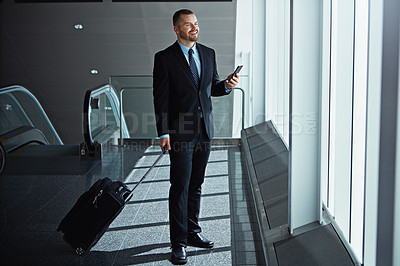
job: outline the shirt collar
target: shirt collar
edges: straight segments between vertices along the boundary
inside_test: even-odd
[[[187,54],[189,53],[189,49],[191,49],[187,47],[179,42],[179,40],[177,41],[181,48],[184,53]],[[196,43],[195,43],[192,48],[194,52],[194,54],[197,54],[197,50]]]

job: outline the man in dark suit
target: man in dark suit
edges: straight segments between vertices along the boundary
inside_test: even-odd
[[[214,135],[211,96],[221,96],[229,94],[239,81],[238,75],[230,75],[226,80],[220,81],[217,71],[215,51],[201,44],[197,43],[199,30],[197,19],[192,11],[185,9],[175,12],[173,18],[173,27],[178,39],[174,44],[162,51],[156,53],[154,60],[153,79],[153,89],[154,103],[158,134],[161,148],[168,147],[171,162],[170,171],[169,216],[170,220],[170,237],[172,249],[171,262],[175,264],[183,264],[187,263],[186,249],[187,245],[205,248],[212,248],[215,244],[200,234],[201,228],[198,223],[200,205],[201,189],[211,148],[211,140]]]

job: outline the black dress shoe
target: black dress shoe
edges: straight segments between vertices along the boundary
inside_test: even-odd
[[[193,233],[189,234],[187,239],[188,245],[196,247],[205,248],[211,248],[214,246],[214,242],[211,241],[202,236],[200,233]]]
[[[171,262],[175,265],[179,265],[186,264],[187,262],[187,256],[185,247],[173,247],[172,249],[171,258]]]

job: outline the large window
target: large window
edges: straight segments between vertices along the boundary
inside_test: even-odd
[[[323,42],[322,73],[321,154],[321,182],[322,186],[321,197],[324,204],[334,217],[344,236],[350,244],[358,258],[362,261],[363,255],[364,231],[364,198],[365,164],[366,108],[368,49],[368,0],[325,0],[323,11]]]

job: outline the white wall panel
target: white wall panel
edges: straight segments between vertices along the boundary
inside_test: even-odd
[[[366,266],[375,265],[376,261],[377,216],[377,205],[379,158],[379,135],[380,115],[380,103],[381,99],[380,92],[381,85],[382,49],[382,30],[383,8],[382,0],[370,0],[369,37],[369,60],[368,67],[367,108],[367,132],[366,147],[365,190],[365,225],[364,232],[365,236],[364,241],[364,263]]]
[[[265,97],[266,107],[266,120],[272,120],[286,142],[288,142],[289,130],[289,120],[288,116],[289,112],[289,21],[289,0],[268,0],[266,3],[266,74],[266,93]]]
[[[250,97],[251,103],[252,126],[265,121],[265,51],[265,18],[265,0],[253,0],[252,23],[253,23],[252,48],[252,85]]]
[[[329,118],[330,96],[330,65],[331,61],[330,56],[331,49],[330,48],[331,34],[330,30],[331,24],[330,25],[331,0],[324,0],[322,10],[322,43],[321,84],[320,107],[320,137],[319,141],[320,149],[320,174],[319,172],[320,180],[320,201],[328,207],[328,193],[329,149]]]
[[[334,192],[329,194],[334,195],[334,207],[333,214],[344,234],[348,239],[349,235],[350,205],[351,157],[352,113],[353,73],[353,36],[354,14],[354,6],[353,1],[345,0],[333,0],[332,5],[332,27],[336,27],[332,34],[332,56],[336,61],[332,63],[331,67],[332,71],[331,98],[331,140],[330,149],[331,171],[330,176],[333,180]]]
[[[318,131],[314,126],[318,119],[319,100],[320,70],[321,59],[320,54],[320,40],[321,36],[320,19],[321,5],[320,1],[312,0],[300,1],[290,1],[293,6],[292,21],[292,64],[291,68],[292,74],[292,79],[290,91],[290,121],[291,131],[289,139],[289,173],[290,178],[289,183],[289,225],[291,232],[295,229],[315,221],[319,221],[319,201],[318,156]]]
[[[352,152],[351,197],[350,242],[353,249],[359,259],[362,259],[363,245],[364,219],[364,191],[365,169],[365,148],[366,126],[366,99],[367,65],[368,53],[367,49],[368,43],[368,0],[356,0],[355,5],[355,22],[354,77],[353,117]]]
[[[245,122],[245,126],[252,126],[261,122],[265,121],[265,32],[265,0],[259,0],[249,1],[245,0],[237,0],[237,25],[236,36],[235,61],[236,65],[243,64],[244,66],[240,74],[241,78],[239,86],[245,90],[246,105],[245,107],[246,113]],[[238,92],[235,96],[235,106],[241,106],[241,96]],[[237,127],[237,119],[234,123],[234,127]],[[235,111],[237,116],[240,109]]]
[[[238,86],[245,91],[245,117],[243,118],[245,122],[245,128],[252,124],[250,120],[251,100],[250,102],[251,78],[252,63],[251,59],[252,41],[252,21],[248,18],[252,16],[253,7],[252,6],[252,1],[237,0],[236,19],[235,53],[235,66],[240,65],[244,65],[240,73],[240,80]],[[243,95],[236,91],[234,91],[233,128],[233,136],[238,137],[240,133],[242,121],[239,118],[241,117],[242,99]]]

